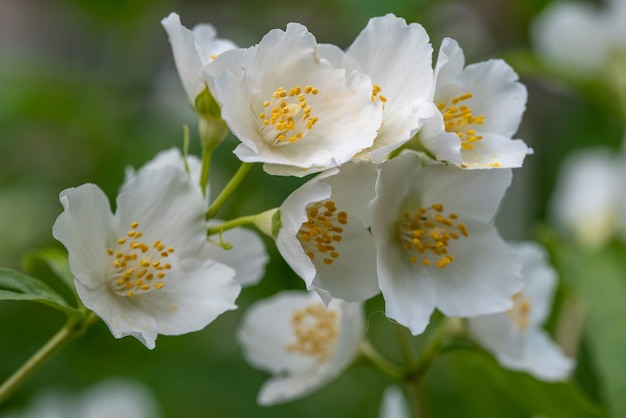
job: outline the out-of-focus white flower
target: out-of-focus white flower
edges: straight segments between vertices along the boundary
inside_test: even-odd
[[[551,201],[550,212],[552,222],[566,234],[572,236],[579,245],[591,249],[596,249],[602,246],[617,234],[624,231],[624,214],[626,197],[626,168],[622,159],[613,152],[607,149],[598,149],[579,151],[569,156],[562,164],[555,190]]]
[[[435,85],[433,100],[438,110],[433,117],[427,120],[417,137],[420,145],[439,160],[448,161],[467,169],[479,169],[520,167],[526,155],[533,152],[522,140],[511,139],[517,130],[524,111],[527,97],[526,88],[518,81],[518,77],[511,67],[502,60],[494,59],[465,66],[464,54],[457,42],[449,38],[445,38],[441,45],[434,73]]]
[[[589,74],[598,73],[608,64],[612,54],[626,54],[626,2],[622,0],[609,1],[605,9],[600,9],[589,3],[560,1],[550,4],[535,20],[531,26],[531,32],[533,43],[539,54],[550,63],[558,65],[567,70]]]
[[[505,312],[471,318],[468,321],[470,331],[485,348],[493,353],[502,366],[510,369],[524,371],[544,381],[556,381],[566,379],[574,366],[574,361],[566,356],[541,327],[549,315],[556,284],[556,273],[547,262],[545,251],[533,242],[515,243],[514,248],[521,257],[523,264],[522,274],[525,282],[524,289],[513,296],[513,307]],[[498,277],[500,272],[495,269],[492,274]]]
[[[218,38],[215,28],[209,24],[200,24],[189,30],[181,24],[179,14],[172,13],[160,22],[168,34],[172,48],[177,69],[182,82],[191,104],[195,106],[196,98],[207,86],[203,76],[203,67],[223,52],[237,47],[232,41]]]
[[[422,26],[416,23],[407,24],[404,19],[388,14],[386,16],[372,18],[344,54],[333,45],[320,45],[320,55],[334,62],[336,66],[358,71],[371,77],[374,84],[372,99],[383,101],[383,123],[373,145],[359,154],[358,159],[370,159],[374,162],[379,163],[386,159],[387,155],[408,141],[422,125],[425,119],[432,116],[434,111],[431,101],[433,84],[432,51],[428,35]]]
[[[75,285],[82,302],[104,320],[115,337],[134,336],[150,349],[154,348],[157,334],[178,335],[202,329],[225,311],[237,308],[234,303],[241,286],[234,280],[235,270],[210,258],[206,240],[205,203],[199,188],[189,180],[187,173],[174,167],[165,166],[158,169],[146,170],[137,174],[118,194],[116,214],[112,214],[108,199],[97,186],[90,184],[64,190],[59,197],[65,210],[53,225],[53,236],[67,248]]]
[[[397,386],[392,386],[385,390],[379,414],[379,418],[410,418],[411,416],[406,400],[401,390]]]
[[[238,335],[246,358],[251,364],[274,375],[263,385],[257,399],[260,405],[269,405],[297,399],[319,388],[342,373],[356,356],[364,329],[363,313],[361,304],[333,300],[327,308],[317,294],[294,291],[284,291],[270,298],[261,301],[250,307],[246,313]]]
[[[421,334],[429,322],[429,318],[435,307],[448,316],[471,316],[502,311],[512,307],[511,296],[522,288],[521,264],[515,253],[499,237],[492,222],[501,200],[512,179],[511,170],[481,170],[469,171],[441,164],[421,165],[419,156],[411,151],[382,164],[376,188],[376,198],[371,202],[372,218],[371,230],[376,244],[379,285],[385,299],[387,316],[408,327],[413,334]]]
[[[318,56],[316,39],[302,24],[290,23],[285,31],[275,29],[266,34],[257,46],[224,52],[206,67],[205,76],[215,79],[215,97],[221,105],[222,116],[231,130],[242,143],[233,151],[243,162],[263,162],[265,171],[271,174],[301,176],[338,166],[350,160],[355,154],[372,145],[382,121],[382,102],[373,98],[373,85],[369,76],[334,67],[329,61]]]
[[[265,267],[270,259],[263,241],[256,233],[248,229],[239,227],[223,232],[220,236],[214,235],[208,236],[210,244],[207,248],[207,257],[232,267],[236,272],[235,279],[243,286],[249,286],[257,284],[265,274]],[[186,162],[178,148],[173,148],[161,152],[140,168],[139,172],[156,169],[166,166],[174,167],[180,170],[188,169],[191,182],[199,183],[201,167],[201,162],[196,156],[187,155]],[[125,185],[136,176],[135,170],[129,166],[126,170]],[[212,219],[207,226],[215,226],[223,222],[218,219]],[[220,245],[220,241],[228,243],[233,248],[227,249]],[[209,196],[208,190],[205,195]]]
[[[20,411],[12,411],[0,415],[3,418],[109,418],[113,417],[146,418],[157,418],[161,416],[156,399],[145,386],[138,382],[120,378],[112,378],[101,382],[78,395],[73,395],[57,389],[44,392],[36,397],[32,404]]]
[[[369,225],[367,206],[376,194],[374,188],[377,176],[377,169],[374,164],[346,164],[339,170],[330,170],[317,176],[292,193],[279,208],[282,226],[278,233],[276,240],[277,247],[284,259],[305,282],[308,290],[316,290],[327,304],[332,297],[354,302],[365,300],[379,292],[376,275],[375,252],[374,242],[368,229]]]

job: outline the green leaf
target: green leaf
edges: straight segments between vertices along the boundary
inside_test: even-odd
[[[41,263],[48,267],[52,274],[67,286],[70,290],[74,291],[73,275],[70,270],[69,266],[67,253],[61,249],[55,248],[45,248],[47,249],[34,250],[26,254],[22,262],[22,264],[25,270],[32,273],[36,264]]]
[[[80,315],[80,311],[72,307],[57,293],[46,284],[40,280],[20,272],[4,268],[0,268],[0,300],[20,300],[37,302],[42,303],[71,315]]]
[[[525,373],[512,371],[503,368],[489,355],[485,352],[479,351],[459,351],[449,355],[452,357],[451,366],[456,374],[470,378],[466,390],[472,391],[474,385],[490,392],[492,397],[504,396],[516,402],[529,413],[554,418],[594,418],[607,417],[606,413],[597,405],[590,401],[575,382],[568,381],[551,383],[540,381]],[[486,404],[484,408],[490,408]]]
[[[601,394],[608,404],[613,416],[626,416],[626,359],[626,332],[624,332],[624,318],[626,318],[626,266],[624,262],[626,251],[623,247],[611,247],[592,253],[573,248],[561,247],[556,253],[557,266],[565,279],[577,292],[584,301],[586,308],[586,320],[585,327],[586,341],[593,358],[593,363],[601,382]]]

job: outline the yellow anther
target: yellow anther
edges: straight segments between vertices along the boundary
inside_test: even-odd
[[[130,226],[131,226],[131,229],[136,229],[139,225],[140,224],[136,221],[135,221],[133,222],[132,222]]]
[[[456,214],[443,215],[444,209],[442,203],[435,203],[428,207],[419,207],[413,216],[407,212],[402,213],[398,225],[398,234],[408,254],[411,263],[421,262],[422,265],[427,266],[431,265],[431,258],[433,254],[437,256],[436,266],[443,268],[454,261],[454,257],[448,254],[448,246],[451,239],[458,239],[459,235],[452,229],[462,232],[468,232],[463,224],[455,225],[451,218],[457,218]]]
[[[119,238],[117,242],[119,244],[117,245],[122,245],[126,242],[126,238]]]
[[[163,288],[165,284],[162,282],[157,282],[159,283],[155,283],[154,286],[157,289],[161,289]]]

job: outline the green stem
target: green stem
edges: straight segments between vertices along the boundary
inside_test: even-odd
[[[74,338],[84,333],[93,323],[97,318],[92,312],[84,318],[80,320],[70,319],[61,330],[60,330],[42,347],[3,383],[0,387],[0,405],[4,403],[19,387],[49,359]]]
[[[399,346],[403,362],[407,370],[412,370],[414,361],[413,346],[411,340],[411,336],[407,328],[395,322],[394,328]]]
[[[216,226],[208,227],[207,231],[207,235],[209,236],[223,232],[240,226],[252,224],[256,222],[259,217],[258,213],[257,215],[253,215],[245,216],[233,219],[225,222]]]
[[[214,148],[208,149],[210,148],[203,147],[202,152],[202,159],[200,179],[199,184],[202,191],[203,196],[206,196],[207,186],[209,178],[210,167]]]
[[[212,203],[208,209],[205,215],[205,219],[209,220],[215,216],[215,215],[221,208],[236,189],[249,171],[252,167],[252,163],[242,163],[237,171],[222,191]]]
[[[404,379],[405,374],[401,368],[394,364],[384,357],[366,340],[362,340],[359,347],[360,353],[379,369],[384,373],[393,378],[400,380]]]
[[[416,366],[410,332],[407,328],[399,324],[394,325],[401,354],[405,368],[404,380],[409,389],[409,396],[411,400],[413,414],[415,418],[428,418],[428,413],[424,394],[423,379],[423,374],[414,372]]]

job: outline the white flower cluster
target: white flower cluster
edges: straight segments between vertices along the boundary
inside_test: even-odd
[[[266,174],[301,177],[316,174],[258,223],[272,223],[278,251],[310,292],[283,292],[248,309],[239,336],[249,362],[276,375],[262,388],[258,402],[268,404],[290,400],[310,392],[341,373],[357,355],[364,330],[362,302],[382,292],[388,317],[407,327],[416,336],[424,331],[435,308],[449,316],[512,315],[517,311],[526,278],[523,258],[500,238],[492,222],[515,169],[532,150],[521,140],[513,138],[524,111],[527,93],[513,69],[500,59],[466,65],[462,50],[452,38],[443,40],[434,68],[430,40],[423,27],[390,14],[372,19],[347,50],[321,43],[302,25],[291,22],[285,30],[270,30],[256,46],[238,49],[232,42],[216,38],[216,32],[209,24],[186,29],[174,12],[162,21],[171,41],[177,68],[190,101],[200,115],[199,98],[209,97],[220,108],[210,116],[221,118],[240,142],[234,152],[243,163],[262,163]],[[97,187],[89,184],[60,193],[65,210],[54,225],[54,236],[67,247],[78,293],[85,305],[103,318],[115,336],[134,335],[151,349],[158,334],[178,334],[201,329],[226,310],[233,309],[241,285],[257,283],[268,260],[262,242],[250,232],[225,231],[234,248],[228,255],[207,240],[207,198],[197,185],[201,162],[168,150],[136,173],[129,171],[112,215],[107,199]],[[508,336],[500,331],[476,330],[477,337],[500,358],[521,356],[520,352],[500,354],[500,345],[488,341]],[[525,320],[539,325],[530,302],[524,296],[525,310],[507,324],[511,330]]]

